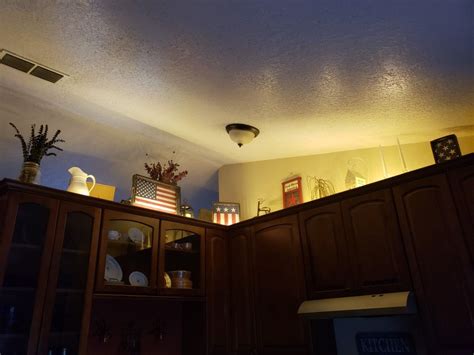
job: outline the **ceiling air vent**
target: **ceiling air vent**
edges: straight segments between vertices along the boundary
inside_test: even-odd
[[[55,83],[59,80],[65,76],[57,73],[48,69],[38,66],[37,66],[29,73],[32,75],[45,80]]]
[[[21,71],[27,73],[35,66],[35,64],[22,59],[7,53],[0,59],[0,63],[11,67]]]
[[[32,75],[39,78],[50,82],[55,83],[61,79],[66,76],[66,75],[50,68],[48,68],[40,64],[17,55],[13,53],[3,49],[0,53],[0,63],[21,71]]]

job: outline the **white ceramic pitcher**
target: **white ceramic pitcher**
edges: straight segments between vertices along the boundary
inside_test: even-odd
[[[96,183],[95,177],[93,175],[89,175],[77,167],[71,167],[68,171],[71,175],[70,182],[67,191],[89,196]],[[92,181],[92,185],[90,190],[87,185],[86,182],[89,177]]]

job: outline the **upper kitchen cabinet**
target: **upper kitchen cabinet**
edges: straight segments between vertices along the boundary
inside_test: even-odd
[[[343,219],[349,248],[354,280],[354,289],[361,293],[393,292],[411,289],[411,283],[396,212],[390,189],[384,189],[341,201]]]
[[[351,272],[347,242],[344,230],[341,211],[339,202],[301,212],[299,216],[305,264],[306,283],[309,297],[313,299],[318,298],[325,298],[339,296],[343,293],[349,291],[351,284]]]
[[[230,276],[229,253],[229,239],[224,230],[219,229],[206,229],[206,284],[207,306],[208,314],[207,321],[208,355],[225,355],[229,353],[230,347]]]
[[[473,269],[474,267],[474,165],[464,167],[454,170],[449,173],[449,178],[452,190],[464,233],[463,235],[470,255],[470,259]]]
[[[10,193],[5,211],[4,222],[0,237],[0,354],[36,354],[47,287],[48,275],[51,262],[58,208],[58,201],[44,197],[25,193]]]
[[[230,242],[230,267],[231,275],[230,279],[231,315],[231,326],[232,354],[243,355],[256,355],[256,337],[255,308],[253,282],[254,271],[250,258],[252,236],[250,228],[243,227],[232,230],[229,234]]]
[[[100,249],[96,285],[96,290],[100,292],[131,293],[155,293],[157,287],[156,283],[158,271],[158,240],[159,220],[141,215],[128,213],[112,210],[105,210],[103,214]]]
[[[160,248],[158,285],[160,289],[160,294],[169,295],[176,295],[203,296],[205,288],[205,229],[199,226],[163,220],[161,224],[160,237]]]
[[[297,216],[293,215],[254,225],[254,234],[252,244],[254,270],[253,274],[254,278],[255,304],[257,324],[258,354],[288,354],[295,355],[308,353],[304,323],[297,315],[298,306],[305,300],[305,290],[302,255]]]
[[[436,354],[455,353],[463,354],[474,349],[474,296],[473,285],[474,277],[466,243],[447,179],[444,173],[406,183],[393,188],[396,203],[416,294],[425,323],[432,348],[430,353]],[[472,174],[460,175],[454,181],[460,182],[459,188],[469,188],[472,184]],[[464,201],[471,201],[472,189]]]
[[[100,228],[101,209],[85,205],[66,202],[61,202],[59,212],[54,245],[44,308],[38,354],[62,353],[73,354],[85,354],[88,336],[96,261]]]
[[[0,237],[0,354],[35,354],[41,329],[41,321],[47,288],[48,274],[50,268],[58,206],[58,201],[44,197],[22,193],[10,193],[8,197],[8,202],[5,206],[3,218],[4,222]]]

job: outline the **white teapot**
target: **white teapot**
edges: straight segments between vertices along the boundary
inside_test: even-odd
[[[71,167],[68,171],[71,175],[70,182],[67,191],[89,196],[96,183],[95,177],[86,173],[77,167]],[[92,181],[92,187],[89,189],[86,182],[89,177]]]

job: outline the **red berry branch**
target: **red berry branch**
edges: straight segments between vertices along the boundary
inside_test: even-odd
[[[174,160],[170,160],[163,165],[160,162],[148,164],[149,163],[145,163],[144,166],[150,178],[166,183],[174,185],[177,185],[177,182],[183,179],[189,173],[185,170],[178,173],[179,164],[172,161]]]

